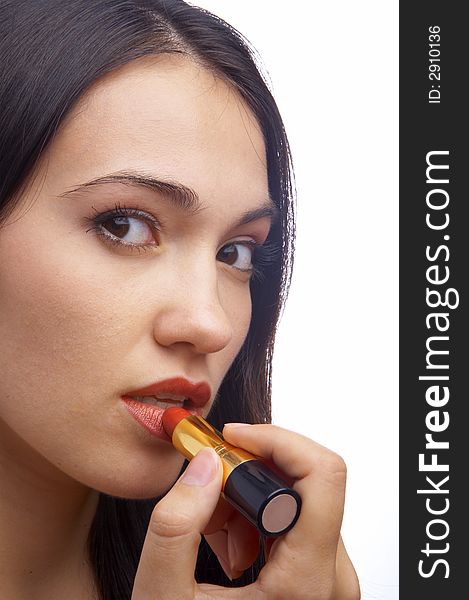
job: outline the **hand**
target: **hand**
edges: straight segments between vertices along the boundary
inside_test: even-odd
[[[258,534],[254,527],[224,501],[219,500],[222,472],[220,460],[213,450],[202,450],[190,463],[185,472],[169,492],[156,506],[152,514],[135,579],[132,600],[202,600],[215,599],[260,600],[360,600],[358,579],[340,537],[345,491],[346,469],[342,459],[332,452],[301,435],[273,425],[224,426],[223,434],[226,440],[272,462],[294,482],[293,487],[302,497],[301,515],[293,528],[282,537],[268,539],[266,562],[256,582],[241,588],[226,588],[209,584],[197,584],[193,576],[202,532],[227,573],[237,576],[255,560],[258,550]]]

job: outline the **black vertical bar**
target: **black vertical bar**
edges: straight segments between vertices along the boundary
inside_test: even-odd
[[[400,388],[400,598],[412,600],[453,600],[469,597],[466,579],[469,569],[466,565],[469,503],[465,483],[469,453],[469,420],[465,417],[469,396],[465,380],[469,373],[467,294],[469,250],[468,187],[466,180],[469,173],[469,107],[466,102],[469,77],[469,23],[463,15],[464,2],[400,2]],[[432,459],[441,470],[430,471]],[[419,455],[424,456],[419,466]]]

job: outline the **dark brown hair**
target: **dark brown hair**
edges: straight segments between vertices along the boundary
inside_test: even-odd
[[[290,150],[281,118],[265,79],[259,69],[257,55],[245,38],[226,22],[206,11],[179,0],[0,0],[0,226],[6,222],[26,190],[41,156],[67,114],[83,93],[101,76],[139,57],[165,53],[178,53],[187,55],[235,87],[255,115],[265,138],[270,193],[280,212],[280,218],[273,224],[268,240],[278,246],[279,250],[274,261],[265,266],[261,277],[251,280],[252,318],[246,340],[220,386],[218,398],[210,414],[210,421],[220,430],[227,421],[270,422],[272,361],[276,328],[288,293],[293,265],[295,212]],[[158,499],[136,500],[113,497],[101,493],[97,510],[90,532],[88,549],[101,600],[129,600],[151,512]],[[256,563],[233,584],[226,578],[208,544],[202,539],[196,571],[196,581],[238,586],[254,582],[263,563],[262,543]]]

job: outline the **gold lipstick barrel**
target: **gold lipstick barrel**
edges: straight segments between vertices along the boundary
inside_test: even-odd
[[[200,450],[207,447],[212,447],[221,459],[223,470],[222,496],[242,514],[265,536],[279,536],[291,529],[299,517],[301,506],[301,496],[292,488],[260,458],[241,448],[233,446],[225,441],[222,434],[201,417],[187,413],[182,419],[180,412],[185,413],[183,409],[176,408],[167,410],[176,412],[176,420],[179,419],[172,432],[172,445],[189,460],[195,457]]]
[[[223,483],[222,492],[229,476],[234,469],[242,463],[249,460],[257,460],[256,456],[242,449],[235,447],[224,441],[222,434],[203,419],[195,415],[192,415],[178,422],[173,432],[172,441],[174,447],[190,461],[202,448],[211,447],[215,450],[222,460],[223,470]]]

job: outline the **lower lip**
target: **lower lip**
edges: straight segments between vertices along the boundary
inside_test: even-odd
[[[162,417],[165,409],[160,407],[145,403],[140,402],[132,398],[123,395],[122,399],[128,411],[141,426],[154,436],[160,439],[171,443],[171,440],[164,430],[162,423]],[[200,413],[195,409],[186,409],[190,412],[195,415]]]

